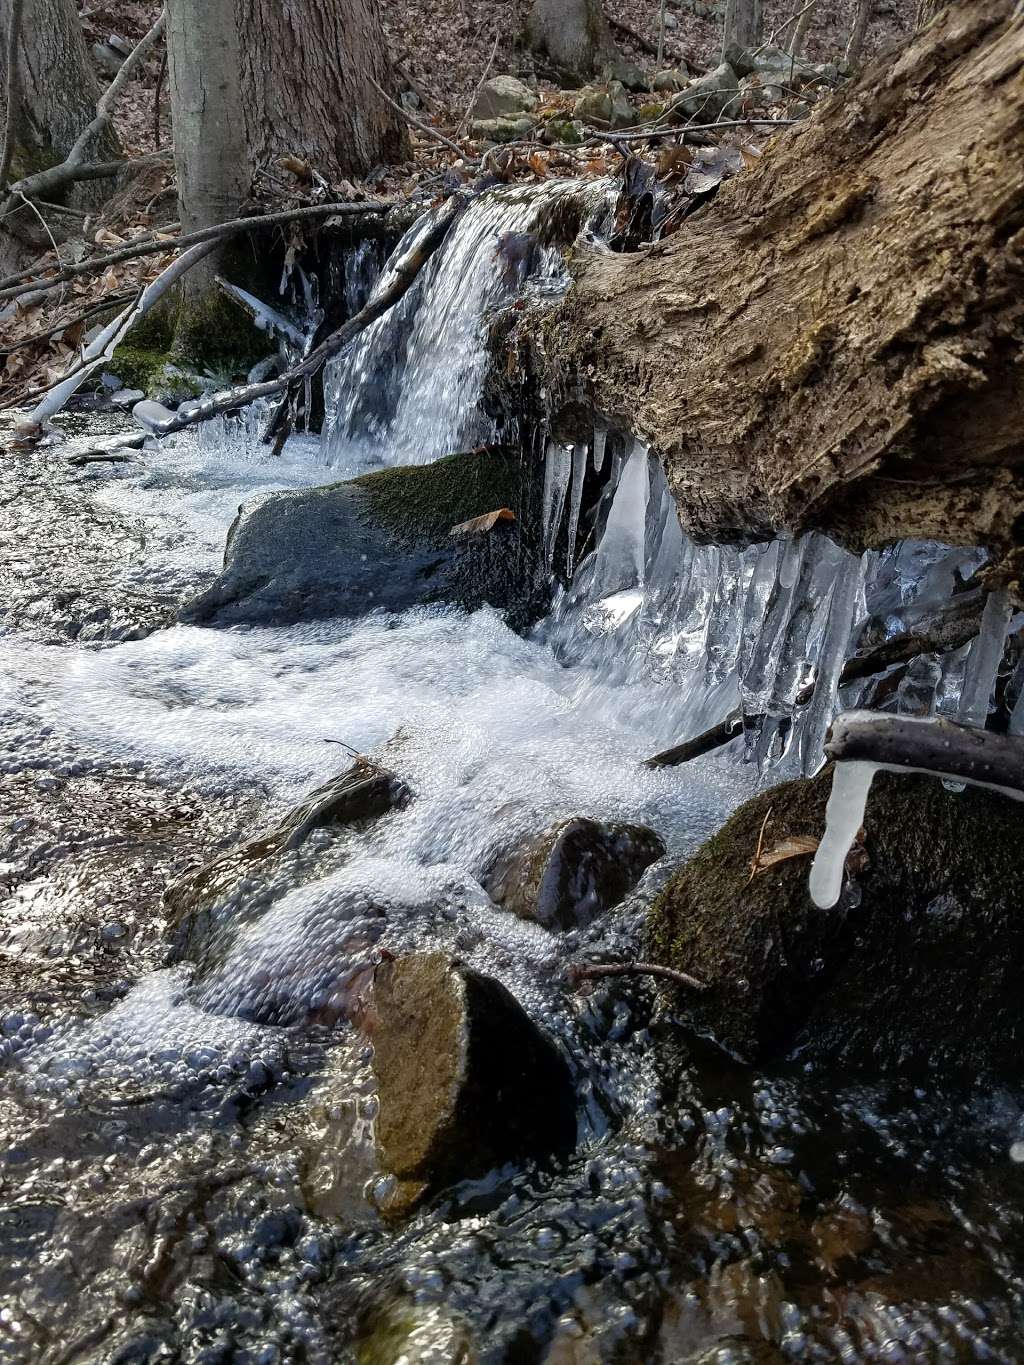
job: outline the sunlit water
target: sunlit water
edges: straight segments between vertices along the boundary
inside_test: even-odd
[[[571,960],[636,953],[645,909],[667,872],[761,784],[769,744],[658,772],[638,765],[654,749],[717,720],[733,705],[789,707],[811,664],[831,668],[826,710],[856,611],[894,622],[931,603],[971,558],[911,546],[900,559],[862,564],[817,541],[741,553],[689,547],[676,538],[645,452],[617,450],[617,481],[598,514],[598,554],[577,522],[567,551],[584,565],[551,619],[522,639],[488,608],[469,615],[444,607],[268,630],[174,627],[110,648],[45,646],[12,634],[0,639],[0,766],[4,780],[58,793],[72,777],[133,779],[213,805],[246,798],[266,825],[364,751],[406,780],[415,798],[355,841],[321,831],[223,906],[227,928],[202,962],[130,975],[106,996],[58,988],[19,1003],[16,982],[6,992],[0,1120],[0,1325],[5,1360],[222,1362],[445,1361],[585,1362],[1020,1361],[1024,1124],[1017,1096],[864,1084],[790,1065],[747,1071],[680,1029],[644,986],[571,990],[564,969]],[[390,1228],[378,1220],[370,1134],[375,1104],[365,1041],[347,1025],[324,1022],[335,990],[383,947],[395,952],[441,947],[504,982],[570,1060],[578,1095],[578,1150],[559,1170],[505,1169]],[[147,520],[145,561],[124,567],[125,584],[183,594],[210,581],[240,501],[336,477],[312,439],[292,439],[280,461],[266,458],[253,415],[164,443],[135,466],[96,469],[89,486],[96,503]],[[670,850],[628,902],[587,929],[555,935],[497,910],[479,884],[489,854],[508,841],[571,815],[647,822]],[[579,452],[565,452],[548,471],[551,556],[564,519],[578,517]],[[341,1211],[321,1197],[333,1170],[365,1167],[365,1191]],[[5,854],[20,876],[36,836],[11,809]],[[948,707],[959,707],[969,652],[944,666]],[[845,568],[855,586],[832,610],[818,589]],[[156,905],[140,908],[141,933],[160,933]]]

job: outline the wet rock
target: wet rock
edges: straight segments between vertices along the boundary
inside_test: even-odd
[[[372,1013],[373,1063],[379,1098],[376,1137],[383,1166],[399,1181],[399,1197],[393,1211],[461,1179],[478,1177],[499,1164],[567,1153],[575,1145],[575,1105],[569,1069],[553,1043],[534,1025],[505,987],[440,953],[414,955],[380,964],[375,974]]]
[[[359,615],[372,610],[400,611],[420,603],[451,601],[472,610],[486,602],[505,612],[514,625],[526,625],[545,610],[548,594],[536,571],[542,556],[539,529],[537,481],[513,451],[494,448],[453,456],[421,466],[389,469],[326,487],[276,494],[245,506],[229,533],[224,570],[210,588],[184,607],[180,619],[196,624],[284,624],[303,619]],[[515,519],[497,521],[487,535],[453,538],[451,528],[504,506],[513,511]]]
[[[318,789],[291,811],[277,826],[181,876],[166,889],[163,902],[170,913],[171,958],[203,962],[213,936],[222,926],[214,908],[242,881],[283,852],[299,847],[315,828],[358,827],[406,804],[412,797],[409,788],[393,773],[361,755],[350,768]]]
[[[699,116],[702,122],[713,122],[738,103],[739,82],[736,72],[729,63],[725,62],[706,75],[690,82],[681,93],[672,100],[672,109],[691,118]]]
[[[474,139],[490,141],[496,143],[507,143],[529,136],[534,130],[535,120],[528,116],[510,116],[490,119],[476,119],[471,125],[471,135]]]
[[[498,75],[485,81],[474,101],[471,111],[471,118],[475,121],[494,120],[534,112],[539,102],[538,95],[523,82],[510,75]]]
[[[376,1315],[357,1341],[356,1350],[358,1365],[409,1365],[413,1362],[427,1362],[431,1365],[474,1365],[478,1357],[477,1343],[467,1320],[443,1306],[435,1305],[418,1306],[408,1302],[397,1304]]]
[[[635,886],[645,869],[666,853],[659,835],[644,826],[605,823],[579,818],[564,821],[499,856],[485,876],[484,887],[495,902],[521,917],[554,929],[569,929],[586,925],[600,913],[620,903]]]
[[[651,910],[648,950],[657,960],[690,972],[709,984],[707,993],[686,1002],[688,1016],[728,1048],[749,1059],[779,1055],[799,1046],[801,1056],[865,1070],[911,1071],[922,1068],[1019,1078],[1023,1070],[1024,1008],[1018,984],[1024,967],[1024,926],[1019,913],[1024,874],[1024,812],[1017,803],[972,789],[957,794],[932,778],[878,775],[868,803],[863,846],[839,905],[831,911],[816,910],[807,893],[810,852],[772,862],[751,878],[752,863],[764,825],[763,848],[769,855],[794,836],[821,837],[832,777],[828,769],[813,780],[787,783],[745,804],[674,877]]]

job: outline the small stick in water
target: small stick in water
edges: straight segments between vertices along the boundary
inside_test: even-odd
[[[571,964],[566,971],[571,985],[583,980],[620,976],[651,976],[665,979],[697,991],[707,990],[706,984],[685,972],[657,964],[644,962],[632,962],[628,963],[602,964],[579,963]]]

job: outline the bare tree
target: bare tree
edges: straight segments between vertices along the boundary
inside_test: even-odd
[[[856,66],[860,60],[869,22],[874,8],[874,0],[858,0],[853,25],[845,52],[845,62],[848,67]]]
[[[915,28],[920,29],[930,22],[948,2],[948,0],[918,0],[915,21]]]
[[[562,79],[580,81],[602,73],[620,57],[611,36],[601,0],[534,0],[526,23],[526,34],[531,50],[546,61]]]
[[[101,90],[93,72],[73,0],[32,0],[20,7],[12,0],[0,0],[0,102],[0,125],[9,130],[10,181],[63,161],[84,129],[94,119]],[[27,208],[10,214],[3,223],[4,239],[0,246],[0,255],[6,266],[18,258],[25,247],[45,244],[38,218]],[[106,193],[104,185],[93,180],[70,185],[60,198],[69,206],[87,209],[96,205]],[[87,160],[108,161],[120,155],[116,135],[107,127],[99,131],[86,150]],[[16,70],[9,70],[7,37],[16,29]],[[7,118],[8,91],[14,95],[12,119]],[[20,8],[20,24],[15,20]]]
[[[723,60],[730,49],[736,47],[748,50],[755,48],[763,41],[763,19],[762,0],[727,0],[723,32]]]
[[[188,232],[235,218],[254,189],[258,170],[273,168],[284,155],[306,163],[329,181],[367,174],[374,166],[403,159],[408,149],[405,123],[374,86],[390,84],[377,0],[295,0],[284,6],[277,0],[168,0],[168,53],[174,141],[182,226]],[[212,280],[219,262],[213,257],[188,275],[183,287],[192,310],[213,300]]]

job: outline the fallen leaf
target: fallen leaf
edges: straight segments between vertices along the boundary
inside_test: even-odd
[[[497,524],[501,522],[512,522],[516,520],[515,514],[510,508],[500,508],[489,513],[471,519],[452,528],[450,533],[453,538],[463,538],[488,532]]]
[[[762,851],[759,857],[756,872],[761,872],[778,863],[797,857],[813,854],[819,846],[819,839],[809,835],[794,835],[783,839],[771,849]]]

